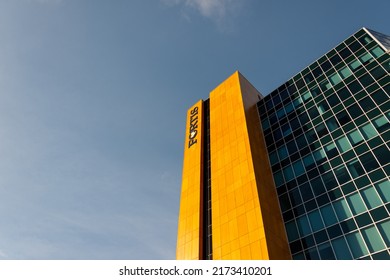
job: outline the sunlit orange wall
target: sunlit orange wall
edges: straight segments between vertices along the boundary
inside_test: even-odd
[[[184,156],[180,205],[178,228],[176,259],[200,259],[201,255],[202,242],[200,233],[202,229],[201,214],[202,179],[202,131],[203,101],[201,100],[187,111],[187,121],[184,148]],[[196,107],[198,108],[197,117],[197,133],[193,140],[197,141],[189,147],[190,136],[191,114]]]
[[[290,257],[274,185],[269,167],[265,146],[262,139],[256,105],[259,97],[258,93],[240,73],[236,72],[210,93],[210,136],[211,158],[212,218],[213,259],[286,259]],[[256,164],[253,160],[258,161],[264,161]]]

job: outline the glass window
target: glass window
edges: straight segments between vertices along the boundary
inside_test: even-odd
[[[305,157],[303,159],[304,164],[306,168],[306,170],[308,170],[314,167],[315,167],[314,161],[312,155],[310,154]]]
[[[309,184],[310,183],[304,183],[299,187],[301,195],[304,201],[307,201],[314,197],[313,193]]]
[[[315,129],[317,133],[319,138],[321,138],[323,136],[328,134],[329,133],[325,125],[323,124],[321,124],[317,126],[316,125]]]
[[[306,215],[303,215],[297,219],[297,223],[300,235],[301,235],[301,237],[305,236],[311,233],[311,231],[308,220]]]
[[[363,198],[366,204],[367,208],[371,209],[376,207],[382,204],[381,200],[373,186],[371,186],[361,191],[361,195]]]
[[[320,208],[321,213],[326,226],[330,226],[336,223],[337,223],[337,219],[332,206],[330,204],[327,205]]]
[[[356,178],[364,174],[365,174],[364,170],[361,165],[358,159],[355,159],[347,164],[349,170],[353,178]]]
[[[320,214],[318,210],[316,210],[314,211],[309,213],[308,215],[311,226],[313,230],[313,232],[320,230],[325,227],[324,226],[324,225],[321,218]]]
[[[373,151],[377,159],[381,165],[385,165],[389,163],[390,161],[390,153],[389,148],[385,145],[383,145],[379,147],[374,149]]]
[[[335,259],[335,257],[330,244],[329,241],[318,246],[319,254],[320,252],[321,259],[326,260],[331,260]]]
[[[333,249],[334,249],[337,259],[344,260],[348,260],[352,259],[352,256],[349,249],[346,241],[344,237],[342,237],[332,240]]]
[[[370,97],[367,96],[367,97],[359,101],[360,106],[367,112],[370,110],[375,108],[376,106],[373,101],[372,101]]]
[[[379,251],[386,248],[384,247],[386,247],[381,238],[375,226],[373,226],[362,230],[362,234],[365,240],[369,250],[371,253]]]
[[[347,137],[343,136],[345,137],[342,137],[336,140],[337,147],[339,148],[340,152],[344,152],[347,151],[352,148],[352,147],[347,138]]]
[[[269,120],[268,119],[264,119],[262,122],[262,126],[264,131],[268,129],[270,127]]]
[[[380,89],[378,90],[371,95],[371,96],[376,103],[378,105],[382,104],[389,100],[389,98],[383,90]]]
[[[331,132],[338,128],[339,126],[338,122],[337,121],[334,117],[332,117],[327,120],[326,119],[326,124],[329,131]]]
[[[334,157],[334,156],[338,155],[338,152],[336,147],[334,143],[330,143],[329,145],[325,146],[325,149],[327,156],[329,159]]]
[[[339,73],[336,73],[334,74],[329,77],[332,84],[335,85],[339,83],[340,81],[341,83],[341,77],[337,74]]]
[[[354,146],[358,144],[363,141],[363,137],[362,136],[359,132],[358,130],[355,130],[351,132],[347,135],[352,145]]]
[[[390,181],[386,180],[379,183],[375,184],[375,187],[383,201],[384,201],[384,203],[390,202]]]
[[[297,177],[303,174],[304,172],[304,168],[302,163],[301,160],[299,160],[293,163],[293,167],[295,172],[296,177]]]
[[[372,154],[373,153],[367,152],[369,153],[366,153],[359,158],[366,171],[369,172],[379,167],[379,165],[376,160]]]
[[[340,184],[346,183],[347,182],[351,179],[345,167],[343,166],[340,167],[336,169],[335,170],[335,175]]]
[[[293,241],[299,238],[298,231],[294,220],[287,223],[286,224],[286,229],[289,242]]]
[[[282,185],[284,183],[284,179],[281,171],[279,171],[273,174],[276,186],[278,187]]]
[[[298,150],[299,150],[306,146],[307,144],[306,139],[303,133],[302,135],[296,138],[295,140],[297,144],[298,148]]]
[[[294,207],[295,206],[296,206],[302,203],[302,199],[298,188],[297,188],[293,189],[293,190],[289,192],[290,199]]]
[[[298,97],[297,98],[293,100],[293,103],[296,108],[298,108],[303,102],[302,98],[300,96]]]
[[[348,77],[352,74],[349,68],[345,66],[346,67],[344,67],[341,69],[340,69],[339,73],[342,78],[344,79]]]
[[[361,63],[359,60],[356,60],[352,61],[349,65],[349,66],[352,70],[353,71],[354,71],[359,68],[360,68],[362,64]]]
[[[330,106],[332,107],[337,105],[341,102],[340,101],[336,94],[333,94],[327,98],[327,100]]]
[[[351,213],[347,203],[346,203],[345,199],[342,199],[335,202],[333,202],[333,206],[340,222],[349,218],[352,216],[352,213]]]
[[[282,160],[288,156],[288,152],[287,151],[286,146],[281,146],[278,150],[278,152],[280,160]]]
[[[273,165],[277,163],[279,161],[277,155],[276,151],[275,151],[271,153],[269,157],[270,157],[271,166],[272,165]]]
[[[327,105],[326,101],[323,101],[319,103],[318,106],[318,110],[320,113],[321,114],[325,113],[329,108],[328,103]]]
[[[294,108],[292,103],[290,103],[286,105],[285,108],[286,114],[288,114],[292,111],[293,111]]]
[[[302,97],[303,101],[306,101],[312,97],[311,93],[308,91],[307,91],[303,93]]]
[[[373,120],[373,123],[377,130],[381,133],[385,131],[389,128],[390,128],[390,124],[386,117],[384,116],[382,116]]]
[[[290,135],[292,131],[288,123],[287,123],[281,127],[282,133],[284,137],[289,135],[289,133]]]
[[[284,108],[280,108],[282,109],[279,109],[276,113],[279,119],[283,118],[283,117],[285,114]]]
[[[291,141],[286,144],[289,154],[291,155],[295,152],[297,151],[297,147],[296,146],[295,141]]]
[[[283,173],[286,180],[286,182],[287,182],[293,179],[294,177],[294,175],[291,165],[288,166],[283,169]]]
[[[331,83],[327,80],[325,79],[324,81],[320,83],[320,87],[322,91],[325,91],[331,88],[332,87]]]
[[[390,247],[390,220],[388,220],[384,222],[378,224],[378,228],[387,246]]]
[[[351,209],[354,215],[360,214],[361,213],[367,210],[359,193],[355,193],[346,197],[346,198]]]
[[[326,155],[323,149],[320,149],[316,151],[313,154],[313,155],[317,163],[318,164],[319,164],[325,160],[326,159]]]
[[[316,107],[312,107],[308,112],[311,118],[312,119],[313,119],[318,116],[319,116],[319,113]]]
[[[332,172],[330,171],[322,175],[322,178],[324,182],[327,189],[330,190],[338,186],[338,184]]]
[[[371,123],[368,123],[360,128],[360,130],[366,140],[370,139],[371,138],[376,136],[377,134],[377,132]]]
[[[340,124],[343,125],[349,122],[351,119],[347,113],[345,112],[347,111],[343,111],[339,113],[336,116]]]
[[[359,59],[363,64],[367,64],[368,63],[373,59],[370,53],[366,53],[362,55],[359,58]]]
[[[355,259],[365,255],[368,254],[368,251],[361,236],[359,232],[353,232],[355,233],[348,234],[346,237],[348,243],[353,255]]]
[[[352,119],[360,117],[363,113],[363,112],[359,107],[357,104],[355,104],[347,108],[348,111],[352,118]]]
[[[385,52],[378,46],[374,48],[370,51],[373,56],[377,58],[378,57],[380,56]]]

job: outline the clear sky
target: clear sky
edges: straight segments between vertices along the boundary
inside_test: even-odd
[[[186,110],[198,100],[208,98],[208,93],[237,69],[261,92],[267,94],[363,26],[390,35],[389,14],[390,4],[388,0],[355,1],[284,0],[4,0],[0,0],[0,259],[174,259],[180,194],[182,159],[184,143]]]

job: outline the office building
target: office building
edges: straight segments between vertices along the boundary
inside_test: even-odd
[[[177,243],[177,259],[390,259],[390,123],[390,37],[368,29],[363,28],[348,38],[272,92],[263,97],[239,72],[235,73],[210,93],[209,99],[199,101],[188,110],[184,152],[183,172]]]

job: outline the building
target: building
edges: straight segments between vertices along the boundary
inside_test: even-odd
[[[390,259],[390,123],[390,37],[364,27],[272,92],[264,97],[237,71],[210,93],[209,99],[199,101],[188,110],[184,153],[183,172],[177,243],[177,259]]]

